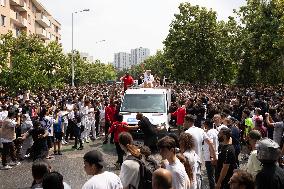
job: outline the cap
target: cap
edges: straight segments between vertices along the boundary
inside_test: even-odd
[[[262,137],[261,133],[257,130],[253,130],[249,132],[248,136],[252,139],[256,140],[260,140]]]
[[[257,158],[261,161],[277,161],[279,157],[281,152],[279,148],[281,147],[274,141],[268,138],[264,138],[258,141],[256,148],[257,150]]]
[[[84,156],[84,161],[89,162],[87,163],[99,165],[103,167],[107,166],[106,165],[106,164],[103,159],[103,155],[100,151],[94,150],[87,152]]]

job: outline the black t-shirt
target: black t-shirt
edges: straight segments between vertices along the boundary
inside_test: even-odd
[[[224,163],[225,164],[230,164],[227,174],[224,179],[222,183],[222,187],[223,185],[226,189],[228,187],[224,185],[228,185],[228,183],[230,179],[233,174],[233,170],[237,168],[237,164],[236,159],[234,146],[230,144],[228,145],[220,145],[218,150],[219,152],[217,164],[216,171],[216,183],[218,180]]]
[[[152,124],[147,117],[143,116],[143,117],[138,123],[140,129],[142,130],[145,135],[149,136],[155,134],[156,134],[155,128]]]
[[[32,136],[34,142],[34,146],[41,148],[45,148],[46,147],[47,149],[47,140],[46,136],[45,138],[39,138],[40,133],[41,134],[44,135],[45,133],[45,129],[40,127],[41,128],[36,128],[29,130],[29,135]]]
[[[257,189],[266,189],[270,188],[277,189],[283,189],[284,187],[284,170],[274,164],[265,164],[264,163],[263,168],[256,176],[256,178],[255,180]]]

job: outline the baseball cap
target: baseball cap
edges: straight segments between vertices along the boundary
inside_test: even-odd
[[[279,150],[280,146],[274,141],[268,138],[264,138],[260,140],[259,141],[256,146],[257,152],[257,158],[262,162],[266,161],[264,162],[270,161],[272,162],[277,161],[280,156],[281,151]]]
[[[88,152],[84,155],[83,159],[84,157],[84,161],[89,162],[87,163],[99,165],[103,167],[107,166],[106,165],[106,164],[103,159],[103,155],[100,151],[94,150]]]

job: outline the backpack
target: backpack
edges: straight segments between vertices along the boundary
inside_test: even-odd
[[[148,158],[144,160],[138,158],[132,155],[129,156],[125,159],[128,160],[133,160],[139,163],[139,171],[140,175],[139,184],[137,189],[152,189],[152,175],[154,171],[158,168],[158,164],[157,163],[154,159]],[[131,186],[129,187],[132,188],[136,189],[135,187]]]

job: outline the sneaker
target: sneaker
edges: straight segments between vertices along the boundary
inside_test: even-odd
[[[58,154],[57,151],[54,151],[54,155],[57,155]]]
[[[3,170],[8,170],[12,168],[11,166],[7,165],[1,168]]]
[[[58,155],[62,155],[63,154],[59,151],[58,150]]]
[[[55,157],[51,155],[50,155],[45,158],[47,159],[53,159]]]
[[[20,162],[12,162],[8,164],[11,166],[17,166],[21,164]]]
[[[89,143],[89,140],[86,140],[86,143]]]
[[[82,146],[77,149],[79,150],[83,150],[83,146]]]
[[[72,146],[73,149],[76,149],[78,147],[76,146]]]

